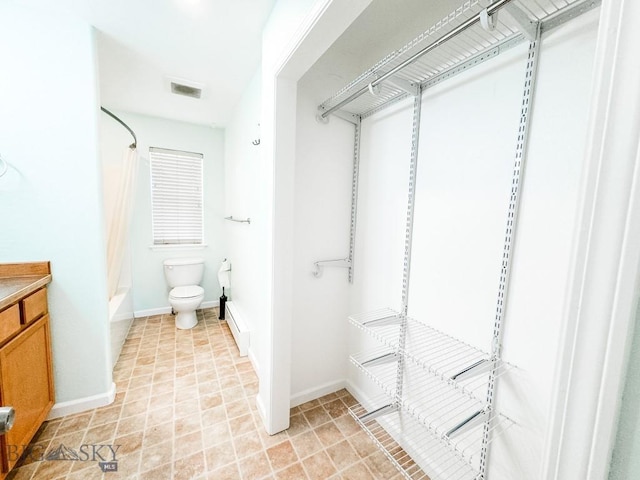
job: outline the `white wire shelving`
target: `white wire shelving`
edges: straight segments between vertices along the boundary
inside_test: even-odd
[[[499,360],[492,360],[489,354],[410,317],[406,318],[405,330],[406,334],[404,348],[398,351],[401,317],[399,313],[391,309],[381,309],[349,316],[350,323],[398,354],[404,355],[413,365],[420,367],[439,380],[446,383],[455,389],[481,401],[486,391],[485,387],[488,380],[488,369],[495,366],[498,377],[508,372],[512,366]]]
[[[405,478],[413,480],[434,480],[438,479],[455,480],[474,480],[478,478],[478,472],[477,467],[454,451],[445,443],[424,428],[422,424],[400,409],[391,411],[382,417],[373,418],[367,417],[367,410],[357,404],[349,410],[351,415],[378,447]],[[500,422],[492,421],[493,439],[499,438],[510,424],[504,421]],[[482,426],[477,426],[471,433],[477,435],[482,433]],[[422,459],[418,464],[414,458]]]
[[[490,364],[486,353],[413,319],[406,318],[406,341],[404,349],[398,348],[401,318],[400,314],[390,309],[382,309],[348,317],[351,323],[380,342],[381,346],[351,356],[350,360],[359,370],[385,393],[390,404],[395,406],[417,426],[411,430],[410,438],[414,438],[416,432],[420,432],[421,443],[426,437],[431,442],[435,442],[451,456],[466,464],[471,476],[465,475],[459,478],[476,478],[479,471],[479,455],[483,445],[483,426],[487,421],[491,422],[491,442],[514,423],[510,419],[491,411],[485,400],[490,368],[483,368],[479,362]],[[403,390],[400,396],[396,390],[397,386],[398,362],[403,358],[409,360],[403,367]],[[510,365],[502,364],[497,369],[501,375],[509,371]],[[443,465],[440,457],[432,466]],[[433,458],[432,448],[429,452],[429,458]],[[447,458],[445,464],[451,460]]]
[[[533,89],[541,34],[598,6],[601,0],[467,0],[459,7],[400,49],[390,53],[319,106],[318,120],[326,121],[332,113],[355,123],[356,131],[352,198],[357,198],[357,168],[359,157],[360,125],[363,119],[405,98],[413,97],[412,143],[409,182],[401,313],[390,309],[382,309],[349,316],[350,323],[376,340],[380,346],[351,356],[350,361],[385,395],[367,409],[358,406],[351,409],[351,414],[406,479],[455,480],[486,480],[488,447],[515,423],[494,410],[495,382],[513,368],[500,359],[502,310],[508,285],[512,233],[515,229],[521,168],[529,116],[530,93]],[[492,58],[524,41],[529,42],[519,133],[509,207],[497,305],[500,313],[495,321],[490,353],[485,352],[407,315],[411,260],[415,183],[420,119],[422,104],[421,95],[424,90]],[[351,247],[355,228],[354,205],[352,201]]]
[[[534,36],[538,23],[543,33],[599,5],[601,0],[468,0],[410,42],[389,54],[326,100],[318,107],[320,116],[325,117],[336,110],[364,118],[391,104],[410,96],[417,87],[427,88],[485,61]],[[491,17],[489,26],[481,20],[483,10],[495,8],[497,13]]]

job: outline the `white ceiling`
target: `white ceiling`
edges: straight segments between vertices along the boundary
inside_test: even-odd
[[[391,52],[404,46],[460,6],[463,0],[374,0],[301,79],[301,86],[312,92],[315,101],[319,104]]]
[[[56,0],[55,9],[68,9],[98,29],[97,37],[100,78],[101,102],[104,107],[211,126],[224,126],[260,63],[262,29],[276,0]],[[175,95],[170,92],[167,77],[203,84],[202,99],[197,99]],[[30,0],[29,2],[52,8],[50,0]]]
[[[50,9],[65,10],[80,17],[97,29],[97,35],[101,104],[108,109],[126,111],[210,126],[225,126],[243,92],[260,65],[262,31],[276,0],[55,0],[25,0],[26,3]],[[409,41],[452,10],[461,0],[373,0],[371,4],[310,70],[302,80],[302,85],[312,89],[319,103],[385,55]],[[202,99],[195,99],[170,93],[168,78],[203,84]]]

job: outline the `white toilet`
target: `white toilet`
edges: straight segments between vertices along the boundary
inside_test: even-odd
[[[171,290],[169,294],[169,301],[176,315],[175,322],[177,329],[189,329],[194,327],[197,323],[197,318],[195,310],[199,307],[204,298],[204,289],[199,285],[202,280],[204,271],[204,258],[178,258],[164,260],[164,272],[167,283]]]

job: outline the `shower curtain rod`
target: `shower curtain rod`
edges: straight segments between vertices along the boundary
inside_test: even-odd
[[[137,146],[137,138],[133,130],[118,117],[114,114],[105,108],[101,106],[101,110],[114,119],[129,131],[129,132],[132,136],[134,140],[134,143],[130,145],[130,148],[136,148]]]

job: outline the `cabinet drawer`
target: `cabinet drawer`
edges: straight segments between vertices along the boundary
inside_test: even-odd
[[[48,313],[47,302],[47,292],[46,288],[42,288],[22,301],[23,309],[23,323],[27,324],[32,321],[39,318]]]
[[[19,330],[21,326],[20,321],[20,312],[19,305],[17,304],[8,308],[0,313],[0,343],[10,337],[11,335]]]

